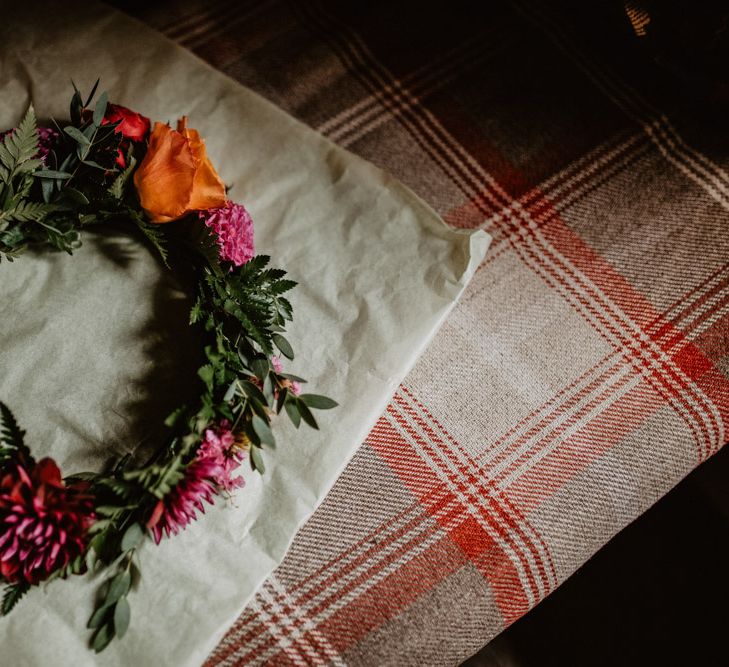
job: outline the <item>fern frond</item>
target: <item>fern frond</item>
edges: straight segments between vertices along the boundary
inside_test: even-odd
[[[10,221],[23,222],[31,222],[29,221],[41,222],[51,213],[58,208],[54,205],[26,200],[21,200],[12,209],[4,211],[0,211],[0,222]]]
[[[119,200],[123,198],[125,186],[136,165],[136,159],[131,155],[129,159],[129,165],[117,177],[109,188],[108,191],[110,195]]]
[[[25,432],[21,430],[12,412],[4,403],[0,402],[0,469],[10,461],[17,458],[19,454],[29,462],[34,461],[31,453],[24,441]]]
[[[18,583],[9,585],[4,590],[0,612],[2,616],[9,614],[10,612],[18,602],[29,589],[30,585],[24,581]]]
[[[31,104],[23,119],[15,130],[5,136],[0,147],[0,162],[7,171],[4,180],[7,184],[23,164],[34,159],[38,152],[38,135],[36,118],[34,110]]]
[[[139,218],[137,218],[137,224],[140,229],[155,248],[159,254],[165,266],[169,269],[168,252],[166,246],[166,240],[162,231],[158,226],[154,226]]]

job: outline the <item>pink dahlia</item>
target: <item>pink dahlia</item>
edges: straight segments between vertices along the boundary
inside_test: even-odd
[[[23,581],[35,585],[55,571],[66,566],[85,550],[87,531],[94,519],[92,498],[85,493],[85,486],[64,486],[58,466],[52,459],[46,458],[32,466],[16,463],[0,480],[0,572],[5,580],[11,583]]]
[[[228,201],[224,206],[217,208],[200,211],[199,216],[204,223],[215,232],[221,260],[230,262],[237,266],[241,266],[250,260],[254,255],[254,236],[253,223],[250,215],[242,205]]]
[[[49,153],[59,135],[59,134],[55,129],[48,127],[38,127],[38,152],[35,156],[40,159],[45,163]],[[0,133],[0,142],[8,135],[11,134],[16,130],[12,129],[4,132]]]
[[[210,505],[214,504],[214,496],[219,492],[216,480],[220,474],[220,464],[212,458],[197,458],[186,466],[185,476],[167,496],[158,502],[147,524],[157,544],[161,541],[164,532],[168,537],[172,534],[176,534],[197,518],[197,510],[204,514],[205,509],[202,501],[206,500]]]
[[[244,486],[244,481],[242,477],[232,477],[232,473],[240,467],[244,456],[242,449],[237,446],[234,435],[227,420],[222,420],[218,426],[206,429],[202,443],[199,448],[197,454],[197,459],[208,459],[217,463],[220,469],[214,481],[224,490],[229,491]]]

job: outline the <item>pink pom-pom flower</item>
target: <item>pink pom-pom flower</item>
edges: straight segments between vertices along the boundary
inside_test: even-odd
[[[252,219],[244,206],[228,201],[224,206],[199,212],[200,218],[215,234],[221,260],[240,266],[249,261],[254,255],[254,232]]]
[[[232,473],[239,468],[245,455],[242,449],[237,447],[234,435],[227,420],[222,420],[218,426],[207,428],[197,454],[198,459],[211,459],[219,465],[220,469],[215,481],[222,489],[229,491],[244,486],[244,480],[240,476],[232,477]]]

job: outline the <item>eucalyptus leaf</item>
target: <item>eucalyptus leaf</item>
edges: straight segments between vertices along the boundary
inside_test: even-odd
[[[267,359],[261,358],[256,358],[251,362],[251,367],[255,375],[262,380],[266,377],[270,369],[269,363]]]
[[[67,126],[63,128],[65,133],[76,141],[80,145],[88,148],[91,144],[90,140],[83,134],[81,130],[73,126]]]
[[[124,571],[119,573],[111,580],[108,591],[105,597],[105,604],[111,604],[117,601],[121,597],[127,594],[131,585],[131,575],[129,571],[125,569]]]
[[[111,622],[109,622],[99,628],[93,637],[91,645],[92,649],[98,654],[106,648],[114,637],[114,633]]]
[[[103,92],[100,96],[95,106],[93,114],[92,121],[97,127],[101,125],[103,120],[106,113],[108,102],[108,96],[106,92]]]
[[[306,404],[310,408],[319,409],[321,410],[332,409],[338,406],[337,402],[328,397],[314,394],[301,394],[298,398]]]
[[[87,628],[94,629],[99,627],[105,623],[110,614],[113,610],[113,605],[105,605],[97,608],[91,616],[87,624]]]
[[[301,421],[301,415],[296,401],[289,396],[285,403],[285,408],[286,412],[294,426],[298,429],[300,425]]]
[[[62,192],[65,197],[70,200],[75,204],[81,206],[85,206],[89,204],[88,198],[81,192],[73,188],[68,187],[64,188]]]
[[[301,400],[296,399],[296,404],[299,411],[303,420],[311,427],[318,430],[318,425],[313,415],[310,411],[306,404]]]
[[[241,383],[243,390],[249,398],[255,399],[264,405],[267,403],[265,397],[260,389],[254,384],[244,379]]]
[[[144,537],[144,531],[139,523],[134,523],[126,530],[121,542],[121,551],[127,551],[137,547],[142,541]]]
[[[252,445],[250,448],[250,454],[251,462],[253,469],[257,471],[261,474],[265,474],[265,467],[261,451],[259,447]]]
[[[106,172],[109,169],[105,167],[92,160],[84,159],[82,159],[82,163],[87,166]]]
[[[33,176],[39,178],[48,178],[58,180],[66,180],[71,178],[71,174],[61,171],[52,170],[44,169],[34,171]]]
[[[237,382],[235,379],[229,386],[222,400],[227,403],[232,400],[236,393],[237,386]]]
[[[272,336],[272,341],[284,356],[291,360],[295,359],[294,358],[294,352],[292,347],[286,338],[281,335],[275,332]]]
[[[273,433],[272,433],[268,423],[263,419],[257,415],[254,415],[252,419],[252,425],[262,444],[275,445],[275,439]]]
[[[113,618],[114,628],[117,637],[122,638],[126,633],[129,626],[131,611],[129,603],[126,597],[121,597],[117,603],[114,610],[114,614]]]

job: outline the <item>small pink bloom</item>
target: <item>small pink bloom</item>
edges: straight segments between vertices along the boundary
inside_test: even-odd
[[[66,566],[85,551],[87,531],[94,519],[92,498],[86,494],[86,485],[64,486],[57,464],[51,459],[45,458],[36,464],[14,463],[8,471],[0,480],[0,573],[5,580],[12,583],[23,581],[34,585],[46,579],[55,571]]]
[[[242,477],[232,477],[232,473],[240,467],[244,457],[243,451],[237,448],[233,433],[230,429],[230,423],[226,420],[222,420],[218,426],[206,429],[202,443],[199,448],[197,454],[197,459],[211,459],[219,465],[219,471],[215,481],[222,489],[229,491],[244,486],[244,481]]]
[[[228,201],[224,206],[199,212],[200,219],[213,230],[216,236],[221,260],[230,262],[236,266],[241,266],[250,260],[254,255],[254,232],[252,219],[246,209],[241,205]]]
[[[292,380],[284,379],[282,383],[284,386],[288,387],[293,394],[298,396],[301,392],[301,386],[298,381]],[[283,372],[283,368],[282,363],[280,357],[274,355],[271,357],[271,361],[274,368],[275,372],[279,374]]]

